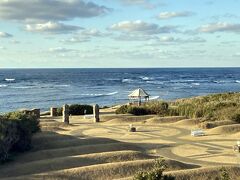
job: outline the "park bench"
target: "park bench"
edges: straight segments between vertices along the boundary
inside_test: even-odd
[[[204,131],[200,129],[196,129],[198,130],[191,130],[191,136],[202,136],[206,135]]]

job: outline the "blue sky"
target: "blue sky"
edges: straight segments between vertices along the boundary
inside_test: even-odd
[[[82,68],[87,67],[208,67],[240,67],[240,0],[202,0],[200,1],[192,0],[87,0],[89,1],[80,0],[0,0],[0,68],[27,68],[76,67]]]

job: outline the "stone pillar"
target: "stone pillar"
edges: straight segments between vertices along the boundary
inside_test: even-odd
[[[52,117],[56,117],[57,115],[57,108],[51,107],[50,110],[50,116]]]
[[[63,122],[66,124],[69,124],[69,105],[65,104],[64,106],[63,104],[63,109],[62,113],[63,117],[61,118],[63,118]]]
[[[99,105],[97,104],[93,106],[94,122],[96,122],[94,123],[100,122],[99,113]]]
[[[40,118],[40,109],[33,109],[31,110],[33,114],[34,115],[38,118]]]

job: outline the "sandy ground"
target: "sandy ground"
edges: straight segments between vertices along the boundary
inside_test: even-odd
[[[67,133],[68,134],[75,136],[81,135],[91,137],[95,137],[108,138],[124,142],[134,143],[143,148],[147,151],[167,158],[203,166],[236,164],[240,161],[237,156],[237,154],[232,149],[233,145],[235,145],[237,140],[240,140],[240,137],[236,136],[233,134],[212,134],[206,130],[206,136],[198,137],[192,137],[190,134],[191,129],[195,129],[198,127],[192,123],[187,124],[182,122],[169,123],[157,124],[159,123],[152,124],[148,124],[148,118],[134,123],[126,120],[122,123],[119,121],[114,121],[111,124],[111,118],[105,118],[107,116],[112,117],[113,120],[119,117],[110,113],[112,112],[108,110],[108,114],[104,114],[102,117],[103,122],[97,123],[93,123],[91,119],[85,119],[81,116],[77,117],[71,117],[70,122],[74,125],[78,125],[71,128]],[[128,127],[130,123],[137,128],[137,132],[128,132]],[[150,116],[149,119],[153,119]],[[186,120],[187,123],[190,120]],[[108,121],[104,120],[108,119]]]
[[[198,137],[192,137],[190,134],[191,130],[197,128],[195,120],[184,119],[183,117],[168,117],[146,116],[114,115],[114,109],[107,109],[101,111],[100,123],[94,123],[92,119],[86,119],[82,116],[70,116],[70,125],[64,125],[61,121],[61,117],[52,118],[50,117],[42,117],[41,122],[44,132],[36,134],[33,138],[33,147],[31,151],[20,155],[14,158],[14,161],[8,163],[0,167],[0,179],[46,179],[87,179],[102,180],[124,178],[129,179],[141,169],[151,168],[153,164],[153,160],[158,157],[164,157],[168,162],[170,168],[166,171],[170,173],[179,170],[197,169],[200,167],[207,168],[211,171],[216,174],[211,168],[216,166],[231,165],[233,166],[240,165],[240,154],[233,151],[232,146],[235,145],[237,140],[240,140],[239,132],[231,133],[230,128],[222,128],[229,133],[222,133],[220,127],[216,130],[206,130],[206,136]],[[129,124],[137,128],[137,132],[128,132]],[[238,176],[238,169],[235,169],[235,177]],[[204,180],[209,178],[206,176]]]

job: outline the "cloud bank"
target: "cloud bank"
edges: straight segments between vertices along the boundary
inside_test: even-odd
[[[151,34],[169,33],[177,31],[175,26],[163,26],[161,27],[156,24],[152,23],[148,23],[140,20],[135,20],[137,21],[123,21],[112,25],[110,28],[112,30],[123,32],[133,33],[144,34],[153,35]]]
[[[198,27],[198,31],[206,33],[224,32],[227,32],[240,33],[240,24],[236,24],[224,22],[217,22],[219,23],[215,23],[204,25],[199,28]]]
[[[27,24],[26,26],[26,30],[32,32],[37,32],[52,33],[56,34],[57,33],[61,34],[62,33],[70,33],[76,31],[80,30],[78,29],[84,29],[78,26],[66,25],[62,23],[56,22],[52,22],[50,21],[45,23],[31,24]]]
[[[53,21],[57,21],[70,20],[76,18],[86,18],[93,17],[105,14],[110,11],[107,7],[98,5],[96,3],[83,1],[84,0],[27,0],[0,0],[0,19],[9,20],[34,21],[32,20]]]
[[[160,13],[157,17],[159,19],[168,19],[180,17],[186,17],[193,16],[194,14],[193,12],[189,12],[185,11],[186,12],[164,12]]]

